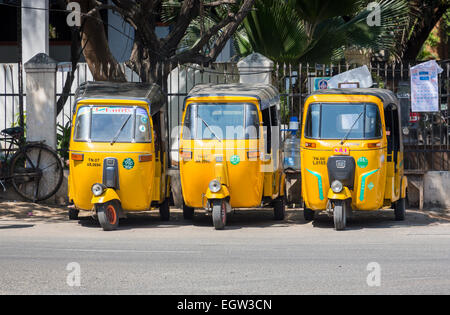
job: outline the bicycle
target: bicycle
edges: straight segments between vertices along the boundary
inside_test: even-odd
[[[62,184],[63,178],[63,165],[56,151],[43,143],[46,141],[29,142],[23,143],[24,128],[14,127],[1,131],[2,138],[0,140],[10,145],[6,151],[6,153],[0,161],[0,184],[6,192],[5,182],[10,181],[15,191],[22,197],[34,203],[44,201],[56,194]],[[13,155],[10,153],[16,151]],[[17,147],[17,150],[12,148]]]

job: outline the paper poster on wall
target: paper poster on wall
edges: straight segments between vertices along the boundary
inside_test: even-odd
[[[434,112],[439,111],[439,102],[438,79],[438,74],[444,70],[433,60],[416,65],[410,69],[411,75],[411,112]]]

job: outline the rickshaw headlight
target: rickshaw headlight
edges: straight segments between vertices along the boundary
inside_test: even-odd
[[[334,193],[338,193],[342,192],[343,188],[343,184],[340,181],[336,180],[332,183],[331,188]]]
[[[92,185],[92,191],[94,195],[94,196],[98,197],[102,195],[104,193],[105,187],[101,184],[97,184],[99,183]]]
[[[221,189],[221,184],[218,180],[214,180],[210,182],[209,187],[209,188],[212,193],[216,193],[220,191]]]

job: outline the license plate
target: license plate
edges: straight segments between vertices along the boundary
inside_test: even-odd
[[[334,154],[337,155],[349,155],[350,153],[348,148],[346,147],[338,147],[334,148]]]

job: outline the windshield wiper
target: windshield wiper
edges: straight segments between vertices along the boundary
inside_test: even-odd
[[[358,117],[353,124],[350,129],[347,133],[345,137],[341,140],[341,144],[342,146],[347,139],[354,127],[361,117],[363,113],[364,114],[365,111],[362,111],[359,115]]]
[[[121,133],[125,127],[126,125],[133,115],[131,113],[126,120],[118,131],[113,139],[110,144],[113,145],[118,139]]]
[[[207,123],[207,122],[198,115],[197,114],[198,118],[200,118],[205,125],[207,127],[217,140],[219,140],[219,142],[222,142],[222,140],[216,135],[212,129]]]

